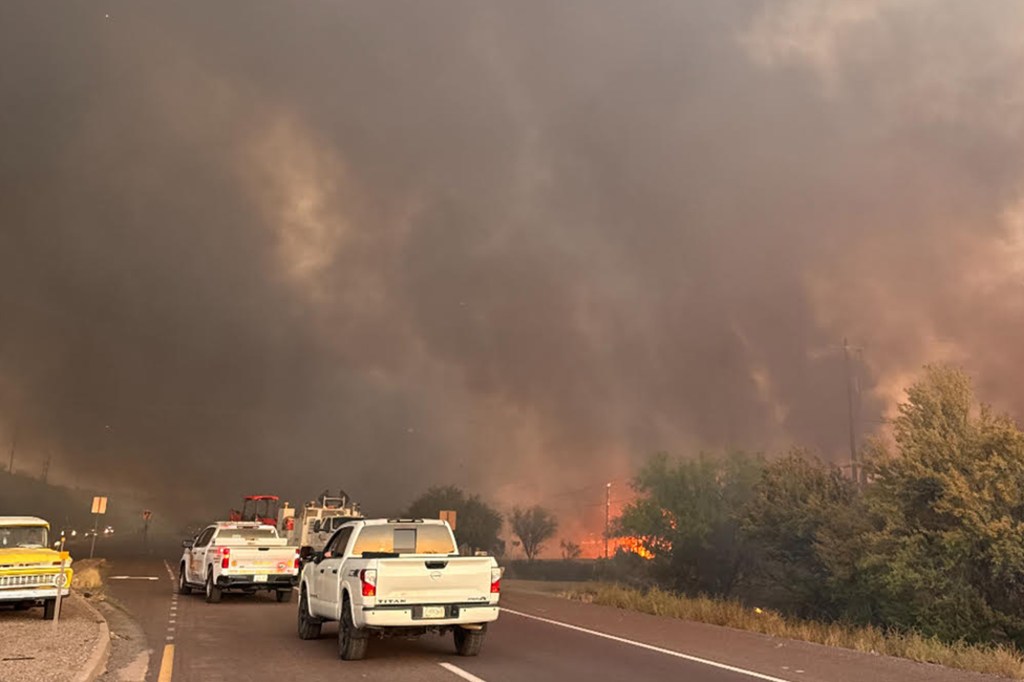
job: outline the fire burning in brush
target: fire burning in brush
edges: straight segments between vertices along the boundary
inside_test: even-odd
[[[615,539],[615,547],[616,551],[620,550],[629,553],[635,554],[645,559],[650,560],[654,558],[655,554],[649,550],[642,539],[638,537],[623,537]]]
[[[625,536],[613,538],[608,541],[609,556],[613,556],[620,551],[635,554],[647,560],[653,559],[656,554],[649,549],[650,544],[640,537]],[[582,551],[581,556],[587,558],[602,558],[604,549],[604,538],[595,533],[581,540],[579,544]]]

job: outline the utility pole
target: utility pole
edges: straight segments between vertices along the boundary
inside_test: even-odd
[[[13,436],[10,449],[8,473],[13,476],[14,472],[14,460],[15,454],[19,431],[17,423],[15,424]]]
[[[855,427],[854,386],[853,378],[851,369],[850,352],[851,349],[849,345],[848,340],[844,338],[843,345],[847,395],[850,461],[851,478],[855,484],[860,484],[860,479],[857,458]]]
[[[604,555],[605,559],[609,559],[609,546],[610,524],[610,496],[611,482],[606,483],[606,513],[604,539]]]

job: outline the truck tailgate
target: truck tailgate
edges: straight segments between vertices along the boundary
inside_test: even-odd
[[[488,557],[434,557],[417,557],[385,558],[377,561],[377,603],[428,604],[476,602],[486,602],[490,597],[492,559]]]
[[[228,574],[269,574],[294,573],[295,553],[294,548],[280,547],[246,547],[230,546],[229,568],[223,571]]]

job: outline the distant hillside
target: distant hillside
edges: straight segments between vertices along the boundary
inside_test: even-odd
[[[30,515],[44,517],[56,528],[67,524],[85,524],[88,519],[92,495],[85,491],[76,491],[66,488],[47,484],[37,479],[21,475],[0,474],[0,515]]]

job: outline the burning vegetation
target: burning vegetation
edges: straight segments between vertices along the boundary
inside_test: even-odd
[[[649,549],[649,541],[639,537],[628,536],[615,539],[615,551],[635,554],[646,560],[651,560],[655,558],[655,553]]]

